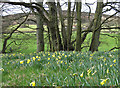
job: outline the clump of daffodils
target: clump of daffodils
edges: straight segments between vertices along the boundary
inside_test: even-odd
[[[35,81],[34,81],[30,83],[30,86],[35,86]]]
[[[109,78],[105,78],[107,79],[101,79],[103,80],[99,83],[102,85],[104,85]]]

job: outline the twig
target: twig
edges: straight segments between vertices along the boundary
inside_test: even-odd
[[[115,49],[120,49],[120,47],[115,47],[109,50],[110,51],[111,51]]]

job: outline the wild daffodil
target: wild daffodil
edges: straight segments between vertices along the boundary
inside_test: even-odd
[[[58,60],[58,58],[55,59]]]
[[[35,57],[38,58],[38,56]]]
[[[30,83],[30,86],[35,86],[35,81],[34,81]]]
[[[68,55],[65,55],[65,59],[67,56]]]
[[[112,61],[114,62],[115,63],[116,63],[116,59]]]
[[[114,65],[112,64],[109,66],[112,67]]]
[[[47,59],[50,60],[50,58]]]
[[[109,73],[109,69],[107,69],[107,73]]]
[[[28,65],[29,64],[31,60],[29,58],[27,61]]]
[[[81,73],[80,77],[83,77],[83,71],[82,74]]]
[[[37,60],[40,61],[40,59]]]
[[[52,57],[55,57],[55,54],[53,54]]]
[[[25,61],[20,61],[20,64],[23,64],[24,62]]]
[[[96,69],[94,73],[91,74],[93,75],[97,72]]]
[[[4,71],[3,67],[2,69],[1,67],[0,71]]]
[[[50,62],[47,63],[50,64]]]
[[[109,78],[105,78],[107,79],[101,79],[103,80],[99,83],[102,85],[104,85]]]
[[[36,58],[35,57],[31,58],[35,61]]]
[[[63,61],[60,62],[63,63]]]
[[[74,73],[73,76],[77,76],[77,73]]]

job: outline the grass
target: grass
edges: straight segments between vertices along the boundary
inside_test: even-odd
[[[35,82],[35,86],[117,86],[118,84],[118,56],[117,51],[109,52],[96,52],[92,54],[91,52],[74,52],[76,51],[70,52],[61,51],[59,52],[53,52],[55,53],[49,52],[42,52],[38,53],[22,54],[22,53],[7,55],[9,54],[5,55],[2,56],[3,64],[2,73],[3,71],[2,77],[2,81],[4,86],[30,86],[31,81],[32,82]],[[28,61],[29,59],[30,61],[30,62]]]
[[[34,32],[32,33],[27,33],[23,34],[17,33],[13,34],[12,38],[8,41],[8,44],[15,40],[16,40],[16,44],[15,42],[10,45],[7,50],[7,52],[10,52],[10,48],[11,49],[14,51],[11,53],[15,53],[19,52],[28,54],[31,53],[36,52],[37,48],[37,46],[36,33]],[[115,39],[114,37],[113,38],[106,35],[100,35],[100,42],[101,42],[98,49],[100,51],[107,51],[116,46],[117,46],[118,43],[116,42],[118,41],[116,37]],[[86,39],[82,45],[82,47],[86,46],[90,46],[91,39],[92,35],[92,33],[90,33],[88,34]],[[45,33],[44,32],[45,44],[45,51],[49,51],[49,47],[47,34]],[[18,30],[23,32],[28,31],[36,31],[28,28],[19,28]],[[72,37],[71,40],[73,41],[76,37],[76,31],[73,31]],[[116,36],[118,34],[111,33],[113,34],[109,33],[105,33],[101,32],[103,34],[109,34],[111,36]],[[86,47],[81,50],[84,52],[85,52],[89,50],[89,47]],[[36,28],[36,26],[34,25],[30,25],[31,28]],[[46,26],[44,26],[45,30],[47,29]],[[75,44],[74,45],[75,47]]]
[[[100,35],[100,39],[101,43],[99,46],[99,52],[94,52],[93,54],[90,52],[86,52],[90,48],[86,48],[82,49],[82,52],[77,52],[73,51],[69,52],[62,51],[58,52],[44,52],[36,53],[37,48],[37,44],[36,35],[33,31],[33,33],[27,33],[23,34],[17,33],[13,34],[12,38],[8,41],[8,44],[16,39],[16,43],[12,43],[8,48],[7,51],[9,51],[10,47],[15,50],[12,54],[7,54],[2,55],[2,60],[3,64],[2,68],[0,68],[1,73],[2,71],[2,81],[4,86],[30,86],[30,84],[35,82],[35,86],[117,86],[118,84],[118,55],[117,51],[107,52],[105,52],[117,45],[118,43],[117,39],[109,37],[106,35]],[[85,41],[82,46],[89,46],[91,41],[92,33],[89,33]],[[45,51],[47,51],[49,46],[47,45],[48,41],[47,42],[48,38],[46,38],[46,33],[44,33],[45,39]],[[76,37],[76,32],[74,30],[72,37],[73,41]],[[118,34],[102,33],[104,34],[108,34],[111,36],[115,36]],[[29,29],[22,28],[18,30],[25,31],[29,31],[27,30]],[[32,31],[32,30],[28,30],[30,31]]]
[[[14,50],[13,53],[15,53],[19,52],[28,54],[31,53],[36,52],[37,48],[37,44],[36,35],[35,33],[29,33],[23,34],[15,33],[15,35],[14,33],[12,37],[8,42],[8,44],[13,41],[14,41],[15,39],[17,44],[13,43],[9,46],[7,50],[8,52],[10,51],[10,47]],[[98,49],[100,50],[98,51],[107,51],[116,46],[117,46],[118,42],[117,37],[115,38],[110,37],[106,35],[100,35],[100,42],[101,42]],[[82,47],[85,46],[90,46],[91,39],[92,35],[92,33],[90,33],[88,34],[86,39],[82,45]],[[45,43],[45,51],[49,51],[48,37],[46,37],[47,35],[48,34],[44,33]],[[76,37],[76,32],[73,32],[72,38],[72,42]],[[84,52],[88,51],[89,47],[86,47],[81,50]],[[118,34],[103,33],[104,34],[108,34],[112,36],[116,36]]]

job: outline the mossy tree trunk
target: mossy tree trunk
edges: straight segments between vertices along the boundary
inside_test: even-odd
[[[58,22],[57,12],[57,8],[55,4],[55,2],[50,2],[48,3],[49,7],[49,13],[50,21],[49,26],[52,38],[52,51],[62,50],[63,48],[60,35],[59,33]]]
[[[43,20],[40,14],[44,12],[41,10],[39,10],[39,13],[38,11],[36,15],[37,21],[37,32],[36,30],[37,34],[36,32],[37,36],[37,52],[44,51],[44,32],[43,34],[44,30],[43,25]],[[37,3],[41,5],[44,3],[40,2],[41,3]]]
[[[94,19],[95,19],[94,22],[93,26],[93,30],[92,39],[89,51],[95,52],[93,51],[98,51],[99,41],[100,34],[101,24],[102,11],[103,7],[103,2],[97,2],[97,6]],[[100,0],[98,0],[98,1],[99,1]]]
[[[71,46],[71,39],[72,31],[71,24],[72,26],[71,15],[71,4],[70,0],[69,0],[68,5],[67,18],[67,48],[68,52]]]
[[[61,32],[63,44],[63,50],[67,50],[67,39],[65,27],[64,20],[64,18],[62,14],[62,10],[59,2],[57,2],[57,6],[59,15],[59,18],[61,26]]]
[[[76,42],[76,46],[75,50],[77,51],[81,51],[81,30],[82,32],[81,23],[81,2],[77,2],[76,8],[77,16],[77,33]]]

